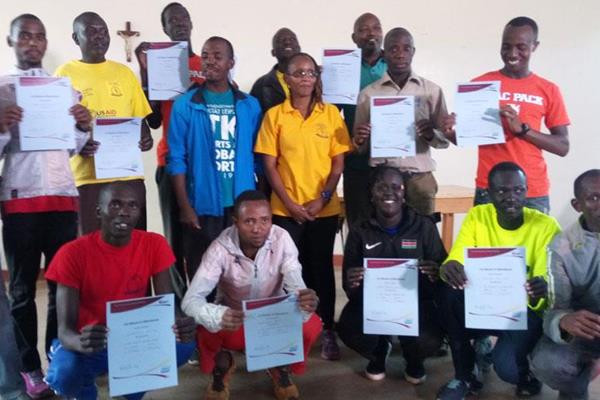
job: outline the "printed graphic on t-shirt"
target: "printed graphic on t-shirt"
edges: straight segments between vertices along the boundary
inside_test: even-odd
[[[216,160],[216,166],[221,178],[221,198],[223,207],[229,207],[233,205],[233,179],[235,167],[235,134],[236,118],[235,109],[232,92],[216,93],[205,91],[205,96],[215,142]]]
[[[502,92],[500,98],[501,101],[505,101],[510,106],[518,113],[520,113],[521,103],[524,103],[536,105],[544,107],[544,99],[543,97],[525,93],[518,93]]]

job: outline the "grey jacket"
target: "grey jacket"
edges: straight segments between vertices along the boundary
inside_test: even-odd
[[[600,234],[588,231],[583,228],[580,219],[577,223],[555,237],[549,247],[549,265],[548,269],[549,281],[549,307],[544,319],[544,333],[555,342],[561,344],[567,343],[561,332],[559,325],[561,318],[567,314],[582,309],[600,314]]]

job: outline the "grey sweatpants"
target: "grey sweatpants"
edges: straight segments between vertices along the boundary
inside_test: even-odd
[[[558,344],[544,335],[538,343],[531,356],[531,368],[536,377],[550,387],[560,392],[560,399],[569,400],[587,400],[589,396],[588,388],[594,364],[600,357],[600,345],[595,343],[576,339],[569,344]]]

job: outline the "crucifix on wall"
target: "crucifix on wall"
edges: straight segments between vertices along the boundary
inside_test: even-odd
[[[117,34],[124,39],[125,43],[125,49],[127,62],[131,62],[132,58],[133,38],[139,36],[141,32],[131,30],[131,22],[126,20],[125,30],[121,30],[117,31]]]

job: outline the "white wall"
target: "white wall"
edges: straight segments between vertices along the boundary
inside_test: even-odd
[[[192,37],[194,48],[199,51],[203,41],[209,36],[220,35],[232,40],[237,56],[236,80],[246,92],[256,78],[266,72],[275,61],[270,55],[271,36],[280,26],[288,26],[297,33],[303,50],[317,56],[323,46],[352,45],[350,36],[355,18],[365,11],[371,11],[380,17],[385,31],[401,25],[413,33],[417,49],[413,67],[418,73],[440,84],[445,91],[450,110],[453,104],[452,89],[457,81],[467,80],[481,73],[502,67],[499,52],[502,27],[513,16],[528,15],[539,23],[541,44],[532,59],[532,70],[555,82],[561,87],[572,122],[570,129],[571,151],[564,159],[546,153],[552,183],[551,194],[551,213],[563,224],[569,224],[576,216],[569,206],[574,178],[586,169],[599,167],[600,134],[596,123],[600,97],[600,30],[597,25],[600,18],[600,2],[593,0],[528,0],[480,1],[466,0],[425,0],[418,2],[387,0],[370,0],[367,6],[357,1],[328,0],[246,1],[234,0],[214,2],[182,0],[191,14],[195,26]],[[28,12],[36,14],[45,22],[49,41],[44,67],[51,71],[66,60],[79,57],[79,50],[70,38],[72,19],[82,11],[96,11],[107,20],[113,41],[107,57],[125,63],[123,40],[116,35],[116,31],[124,28],[125,21],[131,21],[134,30],[142,31],[139,40],[155,41],[166,40],[160,25],[160,11],[169,1],[141,0],[114,1],[74,0],[30,0],[26,3],[3,1],[0,19],[0,31],[7,33],[9,21],[18,14]],[[452,148],[434,152],[438,163],[437,177],[440,183],[473,186],[476,164],[476,150]],[[153,176],[155,161],[154,150],[145,157],[150,214],[149,230],[161,231],[161,224]],[[13,63],[14,55],[6,45],[0,45],[0,71],[6,71]],[[137,71],[135,60],[130,66]]]

